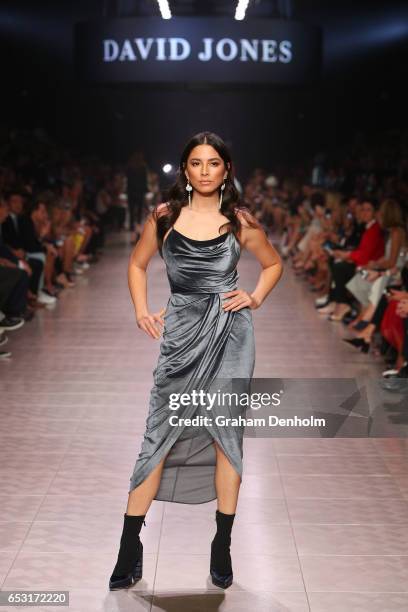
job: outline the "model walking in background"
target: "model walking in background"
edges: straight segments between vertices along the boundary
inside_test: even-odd
[[[129,228],[132,233],[135,231],[135,223],[136,225],[136,231],[134,241],[136,242],[140,236],[145,194],[148,190],[148,174],[146,162],[142,151],[135,151],[130,158],[128,162],[126,171],[128,200],[129,220]]]
[[[230,552],[231,534],[242,476],[243,427],[191,427],[171,426],[168,417],[191,418],[207,411],[191,403],[169,411],[169,394],[191,392],[197,379],[206,391],[219,379],[244,381],[245,390],[253,374],[255,362],[255,344],[251,310],[259,308],[282,274],[281,260],[258,223],[241,204],[235,185],[230,154],[221,138],[209,131],[193,136],[182,153],[177,181],[169,191],[168,202],[160,204],[147,219],[140,239],[132,253],[129,264],[129,285],[139,328],[157,340],[164,325],[159,360],[153,374],[154,378],[144,439],[130,482],[130,490],[117,562],[109,583],[111,589],[128,587],[142,577],[143,549],[139,536],[142,525],[153,499],[189,504],[204,503],[217,498],[216,522],[217,530],[211,545],[210,573],[214,584],[226,588],[232,584],[233,575]],[[147,265],[158,249],[164,260],[171,291],[166,310],[151,314],[147,304]],[[262,269],[253,293],[237,288],[238,274],[236,267],[244,247],[258,259]],[[238,416],[230,407],[222,406],[223,414]],[[215,418],[221,408],[213,407],[211,416]]]

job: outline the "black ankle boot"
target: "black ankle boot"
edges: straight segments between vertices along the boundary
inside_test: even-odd
[[[116,564],[109,582],[109,586],[110,590],[125,588],[133,584],[142,578],[143,562],[143,546],[139,537],[140,532],[143,522],[146,526],[145,520],[145,515],[132,516],[125,513],[123,530],[120,543],[120,547]]]
[[[235,514],[225,514],[217,510],[216,514],[217,532],[211,544],[211,551],[210,572],[213,584],[224,589],[229,587],[233,581],[233,575],[230,552],[231,536],[231,531]]]

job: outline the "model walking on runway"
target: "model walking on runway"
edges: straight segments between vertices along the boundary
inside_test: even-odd
[[[168,201],[158,205],[146,220],[142,234],[130,257],[128,279],[138,327],[154,339],[159,339],[163,328],[159,359],[153,374],[154,379],[143,441],[130,481],[130,488],[117,562],[109,582],[110,589],[127,588],[142,577],[143,547],[139,536],[144,519],[153,500],[195,504],[217,499],[216,533],[211,543],[210,574],[214,585],[227,589],[232,583],[233,575],[230,552],[231,534],[242,476],[243,426],[173,426],[193,417],[208,415],[208,410],[193,402],[170,409],[169,399],[195,390],[197,380],[206,392],[219,380],[238,380],[245,389],[253,374],[255,362],[255,347],[252,310],[259,308],[282,274],[281,259],[257,221],[240,203],[239,194],[235,188],[232,161],[228,150],[221,138],[210,132],[202,132],[190,139],[182,153],[177,180],[169,191]],[[151,314],[147,304],[147,265],[158,250],[165,263],[171,292],[166,309]],[[251,293],[236,286],[239,277],[236,267],[244,247],[253,254],[262,267],[256,287]],[[211,411],[214,423],[217,414],[238,416],[231,407],[214,405]]]

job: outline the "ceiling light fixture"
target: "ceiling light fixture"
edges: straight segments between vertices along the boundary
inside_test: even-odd
[[[162,18],[165,19],[170,19],[172,16],[168,1],[169,0],[157,0],[161,14]]]
[[[243,20],[245,17],[246,12],[249,2],[249,0],[238,0],[238,3],[236,8],[235,17],[236,20]]]

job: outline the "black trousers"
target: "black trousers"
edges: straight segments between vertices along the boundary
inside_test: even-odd
[[[38,293],[40,279],[44,266],[43,262],[37,259],[27,257],[27,262],[32,269],[32,274],[29,278],[29,290],[36,294]]]
[[[144,193],[140,194],[133,194],[128,196],[129,222],[129,228],[132,232],[135,227],[135,221],[141,225],[144,206]]]
[[[371,323],[375,325],[377,330],[381,329],[380,328],[381,322],[383,318],[388,305],[388,301],[385,295],[383,295],[380,299],[379,303],[378,303],[371,320]]]
[[[27,303],[27,293],[29,285],[29,277],[26,271],[18,268],[12,268],[0,266],[0,308],[6,316],[20,316],[25,312]]]
[[[403,345],[402,352],[402,353],[404,357],[408,362],[408,317],[404,319],[404,332],[405,332]]]
[[[329,258],[329,267],[331,270],[331,286],[329,296],[330,301],[333,301],[339,303],[350,303],[351,299],[351,294],[346,288],[347,283],[355,274],[356,266],[353,262],[341,261],[340,262],[336,261],[332,258]]]

